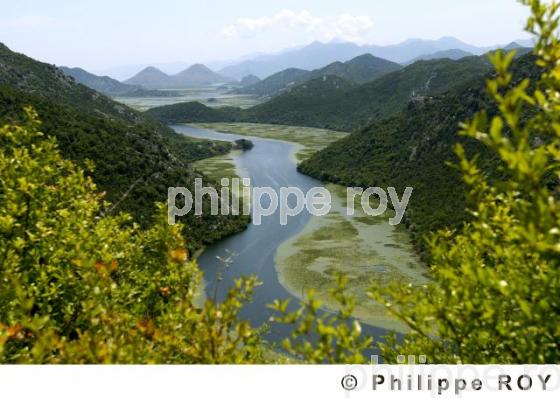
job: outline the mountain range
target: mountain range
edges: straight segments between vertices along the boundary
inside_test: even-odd
[[[420,60],[426,60],[443,59],[445,58],[455,60],[474,55],[474,54],[463,50],[457,49],[450,49],[446,50],[438,51],[434,53],[430,54],[426,54],[413,59],[408,63],[411,64]]]
[[[148,89],[167,88],[186,88],[196,86],[201,86],[232,82],[234,79],[222,76],[202,64],[195,64],[182,71],[174,75],[169,75],[154,67],[147,67],[123,83],[131,85],[137,85]]]
[[[501,46],[478,47],[463,42],[452,37],[444,37],[437,40],[410,39],[398,44],[385,46],[373,45],[359,45],[348,42],[336,42],[324,43],[316,41],[304,47],[287,50],[279,53],[262,55],[227,66],[219,70],[219,74],[239,79],[249,74],[253,74],[262,79],[273,74],[285,69],[294,68],[309,70],[317,69],[336,61],[344,62],[363,54],[369,53],[377,57],[405,65],[415,59],[424,58],[432,54],[448,50],[458,50],[475,55],[479,55]],[[517,40],[518,44],[523,47],[530,47],[531,43],[526,40]]]
[[[374,56],[370,54],[364,54],[343,63],[339,61],[334,62],[322,68],[311,71],[307,71],[295,68],[290,68],[272,75],[252,85],[235,90],[237,93],[264,96],[271,96],[279,94],[287,90],[309,81],[326,76],[331,75],[340,77],[354,83],[361,84],[377,79],[387,73],[401,69],[401,65]]]

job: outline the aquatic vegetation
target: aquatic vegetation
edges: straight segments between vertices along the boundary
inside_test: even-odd
[[[276,266],[280,282],[293,294],[303,300],[308,289],[314,289],[316,298],[321,301],[326,309],[334,311],[339,310],[339,305],[329,293],[330,289],[335,287],[338,273],[344,273],[349,278],[348,293],[357,300],[353,315],[371,325],[405,331],[407,326],[386,312],[385,306],[368,298],[368,292],[372,283],[384,285],[394,282],[417,285],[427,283],[427,269],[416,256],[404,228],[390,226],[387,221],[391,214],[380,217],[367,216],[357,205],[355,216],[346,215],[346,188],[333,184],[327,185],[332,197],[332,209],[327,217],[313,217],[302,232],[285,242],[279,247],[276,257]]]
[[[330,144],[348,135],[348,133],[330,130],[304,127],[251,123],[197,123],[192,125],[202,128],[205,128],[221,132],[263,138],[276,139],[295,143],[300,145],[295,156],[298,163],[306,159],[316,152],[326,147]]]

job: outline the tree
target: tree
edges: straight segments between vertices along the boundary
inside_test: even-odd
[[[558,185],[560,158],[560,44],[558,40],[558,3],[547,4],[538,0],[522,0],[533,11],[526,28],[538,37],[534,53],[543,74],[537,83],[526,80],[514,85],[509,67],[514,54],[498,51],[491,58],[496,70],[495,77],[487,81],[487,91],[499,109],[498,114],[490,118],[483,110],[462,127],[460,133],[479,141],[491,149],[500,161],[500,172],[507,178],[493,184],[477,165],[476,157],[468,159],[461,145],[455,147],[464,181],[469,186],[472,220],[459,231],[442,231],[431,238],[429,244],[433,258],[432,270],[433,282],[421,289],[405,286],[393,286],[389,289],[372,289],[372,296],[385,302],[388,309],[411,328],[401,344],[390,338],[382,347],[387,362],[395,361],[397,354],[426,355],[430,362],[440,363],[557,363],[560,359],[560,214]]]
[[[0,363],[229,363],[261,361],[260,334],[237,316],[239,310],[257,284],[253,277],[239,280],[225,301],[219,304],[207,300],[201,307],[194,304],[200,281],[200,273],[195,262],[189,259],[180,227],[167,225],[166,209],[160,204],[154,225],[145,231],[131,221],[131,217],[125,214],[115,216],[106,214],[108,207],[92,182],[77,165],[62,158],[54,138],[46,139],[40,131],[40,124],[33,110],[27,109],[27,121],[23,126],[7,125],[0,128],[0,274],[2,278],[0,293]]]

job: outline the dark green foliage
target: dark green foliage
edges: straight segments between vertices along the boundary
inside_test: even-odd
[[[32,105],[36,110],[43,123],[42,128],[45,133],[56,137],[64,156],[83,165],[87,159],[93,161],[94,169],[91,174],[98,187],[114,205],[112,211],[125,211],[133,215],[134,219],[144,225],[149,224],[155,209],[154,202],[166,201],[168,186],[194,187],[194,177],[199,176],[189,164],[193,160],[228,152],[230,144],[191,139],[177,134],[167,127],[74,81],[56,68],[11,51],[6,47],[0,44],[0,124],[22,121],[24,107]],[[242,217],[206,216],[200,217],[185,217],[191,247],[210,242],[243,228],[248,220]]]
[[[252,149],[254,146],[253,142],[247,139],[242,139],[244,138],[236,140],[235,141],[235,147],[244,151]]]
[[[558,70],[560,51],[558,36],[560,3],[523,0],[522,3],[531,7],[532,14],[527,23],[527,30],[538,37],[534,52],[540,76],[522,79],[510,68],[512,55],[499,52],[491,57],[497,73],[487,81],[487,91],[498,111],[492,115],[483,110],[461,125],[460,134],[478,142],[493,153],[503,176],[500,182],[490,180],[479,158],[466,155],[463,145],[456,145],[457,163],[468,189],[472,219],[457,231],[441,230],[430,239],[432,282],[423,287],[398,285],[378,286],[371,289],[372,297],[386,303],[386,308],[409,326],[410,330],[400,341],[390,340],[381,347],[383,356],[393,363],[398,354],[425,355],[430,363],[492,364],[543,364],[558,363],[560,356],[560,336],[558,302],[560,291],[560,211],[557,186],[549,186],[551,177],[557,183],[559,179],[560,145],[560,77]]]
[[[237,120],[242,111],[237,108],[228,107],[220,108],[212,108],[204,105],[198,102],[186,102],[152,108],[144,112],[148,115],[164,123],[170,124],[175,123],[206,122],[232,122]]]
[[[404,109],[412,97],[431,96],[444,92],[476,76],[480,76],[489,71],[490,66],[485,57],[469,57],[458,61],[446,60],[421,61],[399,71],[393,72],[366,84],[333,92],[325,89],[325,95],[306,95],[305,91],[295,90],[275,98],[268,102],[254,107],[249,110],[251,118],[259,121],[282,124],[293,124],[347,131],[355,130],[395,114]],[[305,99],[305,106],[301,103]]]
[[[461,88],[443,95],[410,103],[406,111],[387,120],[382,121],[332,144],[299,165],[300,171],[322,180],[331,181],[351,186],[395,186],[398,192],[403,192],[406,186],[414,187],[414,191],[405,215],[405,221],[413,235],[413,239],[422,251],[425,247],[422,238],[426,233],[437,230],[445,226],[456,227],[467,218],[466,207],[466,191],[459,171],[444,164],[456,159],[453,148],[456,143],[461,142],[469,155],[478,154],[483,169],[490,172],[494,159],[484,147],[475,141],[458,136],[456,132],[459,124],[482,108],[495,113],[495,108],[485,94],[484,79],[479,78],[466,84]],[[535,75],[536,69],[530,56],[518,60],[515,65],[516,78]],[[499,176],[493,171],[494,178]]]
[[[264,103],[239,112],[238,119],[243,121],[317,127],[336,129],[337,124],[335,120],[341,121],[348,119],[347,110],[342,107],[338,107],[336,103],[343,93],[352,92],[356,85],[349,81],[333,75],[329,75],[315,79],[297,86],[289,92],[278,96]],[[326,103],[331,114],[327,117],[324,113]]]
[[[262,361],[259,332],[239,318],[239,311],[258,284],[254,278],[244,278],[237,281],[225,300],[218,304],[209,301],[195,306],[195,298],[202,276],[186,248],[180,225],[168,226],[165,205],[160,204],[152,225],[144,230],[131,223],[128,214],[111,215],[93,183],[76,164],[62,157],[54,137],[45,138],[34,110],[26,108],[23,125],[0,125],[0,271],[3,287],[0,291],[0,363],[232,363]]]

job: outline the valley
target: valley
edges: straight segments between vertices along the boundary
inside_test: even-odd
[[[242,274],[255,273],[264,284],[256,293],[256,300],[248,306],[246,316],[257,324],[265,321],[270,314],[266,308],[267,301],[272,295],[283,298],[291,297],[294,303],[310,289],[315,290],[328,312],[339,309],[328,293],[334,286],[335,274],[345,272],[350,278],[349,293],[357,299],[355,316],[367,325],[404,332],[406,327],[386,313],[385,308],[367,297],[368,288],[374,283],[384,285],[393,282],[420,284],[428,282],[427,268],[418,260],[404,227],[393,227],[388,224],[389,213],[383,217],[369,217],[357,208],[355,216],[346,216],[346,192],[343,186],[327,184],[333,199],[331,212],[322,218],[303,214],[289,219],[288,225],[282,226],[273,220],[274,216],[257,226],[251,224],[246,230],[206,248],[197,259],[205,275],[206,295],[211,296],[219,288],[218,294]],[[314,129],[283,126],[232,123],[228,124],[207,124],[194,126],[172,125],[175,131],[197,138],[232,141],[241,136],[247,137],[256,144],[253,149],[198,161],[195,165],[207,175],[217,179],[237,175],[250,178],[253,186],[295,186],[307,191],[311,187],[323,185],[296,172],[296,163],[347,134]],[[274,325],[268,337],[275,342],[286,333]],[[219,259],[230,259],[225,268]]]
[[[0,275],[5,286],[0,291],[0,364],[181,364],[185,365],[298,364],[391,364],[396,363],[446,364],[557,363],[560,334],[555,298],[559,295],[560,178],[560,73],[560,8],[539,0],[522,0],[516,7],[477,2],[411,4],[305,4],[306,10],[282,8],[261,2],[212,5],[178,2],[151,4],[77,4],[57,8],[31,0],[36,17],[23,7],[10,7],[0,32]],[[347,369],[331,381],[338,394],[368,386]],[[233,384],[226,374],[206,379],[225,389]],[[526,8],[525,30],[511,23]]]
[[[217,108],[226,106],[244,109],[260,104],[263,100],[253,95],[232,93],[230,88],[219,85],[213,86],[192,87],[183,89],[169,89],[149,90],[145,93],[139,93],[139,95],[115,95],[113,98],[117,101],[127,105],[134,109],[141,111],[145,111],[151,108],[185,102],[196,101],[213,108]]]

